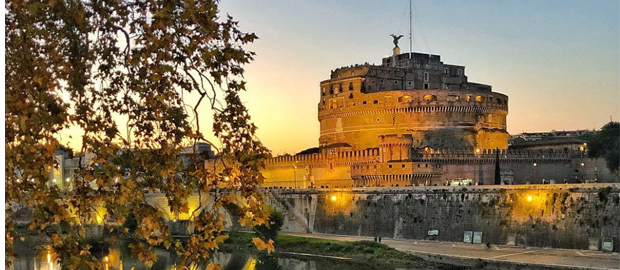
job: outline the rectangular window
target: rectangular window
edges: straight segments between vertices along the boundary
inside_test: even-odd
[[[457,70],[457,75],[460,76],[462,75],[462,70],[460,69]]]
[[[427,82],[429,81],[429,76],[428,72],[425,72],[424,75],[424,81]]]
[[[448,75],[449,73],[449,69],[447,68],[444,69],[444,74]]]
[[[424,84],[424,89],[429,89],[429,84],[427,83]]]

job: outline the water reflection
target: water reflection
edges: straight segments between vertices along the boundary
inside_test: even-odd
[[[214,261],[220,264],[222,270],[342,270],[365,269],[375,269],[375,267],[347,261],[336,260],[317,258],[276,256],[278,257],[252,254],[241,252],[219,252],[214,255]],[[106,270],[145,270],[149,269],[160,270],[183,270],[187,269],[175,265],[178,261],[178,256],[173,252],[161,249],[156,251],[158,259],[151,268],[147,266],[131,254],[127,246],[110,249],[107,254],[94,252],[106,262]],[[44,251],[38,254],[32,242],[25,242],[15,241],[15,250],[19,257],[15,259],[13,264],[10,270],[60,270],[62,266],[56,263],[52,253],[49,254]],[[201,266],[196,266],[194,270],[203,270],[207,267]]]

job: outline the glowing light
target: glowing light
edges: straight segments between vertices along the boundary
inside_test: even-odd
[[[533,166],[537,166],[537,163],[533,163]]]
[[[107,256],[106,257],[105,255],[104,260],[106,263],[109,261],[109,257]]]
[[[51,180],[53,181],[51,182],[56,183],[56,179],[55,178]]]
[[[582,162],[580,165],[583,167],[584,165],[585,167],[585,163]]]
[[[229,176],[225,176],[223,180],[225,181],[229,181],[230,179],[230,177]]]
[[[476,150],[476,154],[477,152],[479,154],[481,151],[478,147]]]
[[[119,182],[119,178],[117,177],[115,177],[115,183],[118,183]]]
[[[47,262],[50,263],[51,263],[51,253],[52,252],[48,251],[47,256]]]
[[[531,195],[527,197],[527,199],[530,203],[533,199],[533,198]]]
[[[332,194],[331,199],[332,201],[336,201],[337,200],[337,196],[333,195]]]
[[[67,184],[68,183],[70,182],[70,178],[68,176],[66,179]]]

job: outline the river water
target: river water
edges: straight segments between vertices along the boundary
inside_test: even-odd
[[[390,270],[385,268],[356,262],[350,260],[332,259],[308,256],[286,255],[271,256],[252,254],[245,252],[240,251],[236,252],[219,252],[214,255],[213,260],[220,264],[222,270],[358,270],[373,269]],[[108,253],[94,252],[96,256],[107,262],[107,270],[185,270],[176,265],[178,258],[175,253],[164,250],[156,250],[158,258],[154,265],[150,268],[133,256],[127,247],[111,248]],[[62,265],[54,262],[53,255],[45,252],[38,252],[32,246],[32,242],[25,242],[15,241],[15,251],[19,256],[13,260],[13,265],[10,270],[60,270]],[[197,266],[195,270],[204,270],[205,266]]]

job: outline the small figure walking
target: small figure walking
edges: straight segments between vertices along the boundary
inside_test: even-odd
[[[379,237],[378,240],[379,243],[381,243],[381,237]]]
[[[486,249],[489,250],[490,250],[491,246],[491,245],[488,241],[486,244]]]
[[[377,237],[374,237],[374,241],[377,242]]]

